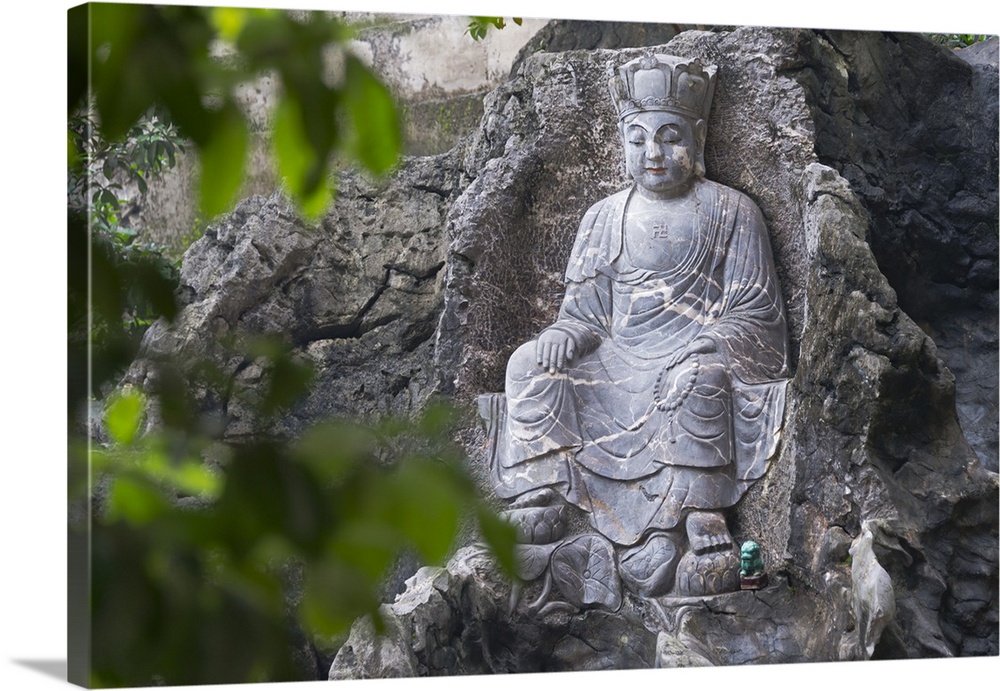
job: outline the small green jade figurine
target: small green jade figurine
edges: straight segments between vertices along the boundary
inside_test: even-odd
[[[759,544],[753,541],[747,541],[742,544],[740,554],[740,562],[741,590],[756,590],[765,587],[767,578],[764,572],[764,564]]]

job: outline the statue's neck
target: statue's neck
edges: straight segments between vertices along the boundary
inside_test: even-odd
[[[651,202],[665,202],[680,201],[692,196],[697,185],[698,178],[691,177],[685,184],[666,190],[651,190],[639,185],[635,185],[636,194],[644,200]]]
[[[653,207],[664,205],[674,206],[678,204],[683,204],[696,200],[699,179],[694,178],[681,188],[672,190],[668,192],[654,191],[635,184],[632,199],[644,205]]]

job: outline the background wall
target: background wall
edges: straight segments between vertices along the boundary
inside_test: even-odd
[[[351,45],[353,51],[375,69],[396,96],[402,116],[406,154],[427,155],[445,152],[477,126],[483,114],[482,97],[505,79],[520,50],[548,20],[527,17],[520,26],[511,22],[501,31],[491,30],[484,39],[475,42],[466,31],[470,17],[350,12],[338,12],[345,22],[355,27],[358,35]],[[203,231],[206,221],[197,213],[197,158],[189,153],[180,157],[176,167],[151,184],[145,201],[132,191],[136,202],[129,211],[131,223],[144,240],[166,246],[178,254]],[[251,135],[246,178],[240,199],[256,194],[270,195],[278,186],[269,149],[270,120],[275,90],[281,87],[273,77],[266,75],[240,89],[238,98],[249,115]],[[329,67],[331,78],[336,78],[337,57],[331,56]],[[226,59],[226,50],[219,49],[220,59]]]

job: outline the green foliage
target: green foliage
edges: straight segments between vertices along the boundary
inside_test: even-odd
[[[228,209],[235,201],[244,176],[243,168],[248,146],[248,135],[246,125],[242,114],[234,104],[228,103],[216,113],[217,131],[201,144],[200,151],[201,174],[199,187],[202,213],[211,217]]]
[[[147,246],[119,243],[118,236],[92,232],[90,238],[90,299],[88,303],[87,293],[71,292],[69,335],[71,347],[86,350],[89,346],[93,376],[92,395],[100,396],[104,393],[100,387],[118,378],[137,352],[142,335],[151,323],[161,316],[172,320],[177,312],[175,297],[178,271],[174,264],[160,255],[156,249]],[[77,219],[70,218],[70,249],[79,247],[84,251],[74,257],[86,257],[87,233],[85,225]],[[87,284],[86,265],[78,282]],[[71,281],[78,269],[71,268]]]
[[[466,32],[474,40],[478,41],[484,39],[489,31],[493,28],[500,30],[506,27],[506,22],[503,17],[479,16],[471,16]],[[513,17],[512,20],[516,25],[520,26],[523,20],[519,17]]]
[[[395,166],[401,147],[399,116],[387,88],[348,50],[349,28],[321,12],[294,14],[277,10],[128,5],[99,3],[88,5],[92,38],[90,44],[70,42],[70,104],[83,103],[88,93],[85,71],[72,70],[72,65],[91,65],[95,111],[108,140],[120,140],[136,120],[153,107],[161,108],[182,135],[194,143],[202,163],[201,210],[208,219],[232,206],[243,178],[247,151],[248,127],[233,95],[235,87],[268,72],[277,75],[282,86],[275,117],[274,155],[289,192],[305,214],[315,217],[322,213],[332,197],[329,182],[331,156],[339,152],[379,175]],[[329,79],[325,65],[331,51],[346,63],[346,74],[338,81]],[[218,59],[210,52],[219,39],[238,52],[230,59]]]
[[[68,195],[71,208],[82,210],[87,209],[95,216],[99,228],[106,229],[117,224],[124,202],[119,196],[125,183],[135,185],[140,195],[145,195],[150,178],[175,165],[177,154],[184,150],[183,141],[174,126],[167,122],[155,109],[143,114],[119,139],[111,140],[103,136],[94,113],[85,108],[71,113],[68,130],[70,149]]]
[[[93,395],[99,397],[106,392],[102,389],[119,377],[137,352],[142,335],[151,323],[161,316],[172,320],[176,314],[175,291],[177,283],[177,267],[154,248],[133,243],[126,234],[92,232],[88,233],[85,218],[71,211],[69,218],[69,343],[72,357],[89,357],[92,370],[92,389],[88,392],[71,390],[70,404],[75,404],[79,395]],[[89,271],[86,261],[89,249]],[[124,234],[128,245],[121,241]]]
[[[103,136],[92,112],[74,111],[69,118],[70,163],[67,182],[71,262],[87,256],[88,234],[91,265],[91,274],[70,272],[70,340],[80,349],[91,347],[96,382],[103,382],[118,374],[134,355],[142,335],[151,322],[163,315],[171,320],[176,312],[174,294],[178,280],[178,268],[152,244],[139,242],[127,219],[130,189],[136,189],[140,203],[145,196],[151,179],[174,165],[183,143],[176,129],[154,111],[147,113],[131,126],[121,140],[113,141]],[[91,291],[91,303],[86,302],[88,278]]]
[[[145,404],[142,394],[129,390],[124,392],[119,392],[109,397],[105,410],[105,419],[110,436],[115,442],[126,446],[131,445],[137,434],[141,423]]]
[[[303,676],[289,661],[296,636],[328,638],[343,633],[360,615],[378,616],[379,586],[402,552],[412,552],[428,564],[446,559],[463,525],[473,522],[490,543],[513,545],[513,529],[498,519],[476,495],[474,485],[462,466],[462,449],[452,441],[457,419],[452,409],[434,405],[414,421],[387,419],[371,425],[334,419],[316,424],[295,441],[259,440],[224,445],[200,432],[196,416],[139,436],[148,401],[140,393],[128,389],[110,398],[103,415],[113,442],[90,457],[97,484],[103,488],[92,530],[93,601],[94,643],[94,685],[146,685],[156,678],[172,684],[286,680]],[[250,351],[273,366],[290,357],[271,341],[255,342]],[[161,411],[178,393],[160,392],[153,397]],[[503,549],[502,563],[512,569],[511,549]],[[191,376],[170,379],[183,387]],[[276,404],[264,397],[262,411]]]
[[[992,37],[991,35],[977,34],[935,34],[924,34],[929,38],[936,43],[940,44],[953,49],[966,47],[978,42],[985,41]]]
[[[357,58],[349,56],[346,65],[346,76],[345,101],[356,137],[353,142],[352,152],[355,158],[360,161],[370,170],[377,173],[385,173],[393,167],[402,144],[400,130],[392,97],[388,90]]]

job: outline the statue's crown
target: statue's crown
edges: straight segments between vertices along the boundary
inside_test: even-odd
[[[611,97],[619,115],[619,120],[641,111],[667,111],[696,119],[708,119],[714,89],[717,69],[711,65],[702,65],[699,60],[659,54],[651,54],[627,62],[616,69],[609,64]]]

